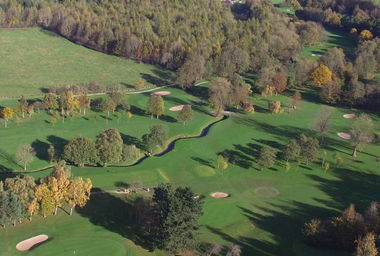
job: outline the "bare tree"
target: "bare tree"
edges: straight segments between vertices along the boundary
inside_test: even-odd
[[[373,122],[371,118],[367,115],[365,114],[361,114],[353,123],[351,129],[351,136],[352,144],[354,148],[352,154],[353,158],[357,156],[357,150],[361,147],[368,143],[372,142],[373,138]]]
[[[223,247],[222,245],[216,243],[212,243],[210,246],[210,247],[206,255],[207,256],[217,255],[222,251]]]
[[[36,153],[35,152],[31,145],[27,144],[24,144],[18,147],[16,154],[16,160],[18,164],[23,166],[23,167],[26,172],[27,165],[31,163],[33,160]]]
[[[330,107],[325,106],[320,109],[316,115],[315,120],[312,126],[312,128],[317,134],[320,138],[320,144],[322,147],[324,140],[325,136],[329,131],[331,127],[330,126],[330,121],[334,113],[334,109]]]

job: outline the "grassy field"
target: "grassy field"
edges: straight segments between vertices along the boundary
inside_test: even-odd
[[[327,40],[320,43],[314,46],[309,47],[305,47],[302,53],[303,56],[309,57],[313,59],[319,59],[319,55],[323,55],[329,48],[337,47],[342,48],[346,55],[348,59],[352,59],[354,57],[356,44],[357,40],[352,36],[348,33],[342,30],[336,29],[326,28],[327,34]]]
[[[308,166],[297,166],[294,162],[292,169],[286,173],[280,160],[274,168],[260,172],[254,160],[261,146],[268,145],[279,150],[291,138],[302,132],[312,134],[309,128],[316,113],[322,106],[315,101],[310,92],[305,92],[304,96],[305,100],[296,112],[273,115],[266,111],[268,98],[257,97],[251,100],[257,105],[258,114],[242,114],[236,117],[232,117],[214,126],[206,137],[200,139],[186,140],[178,143],[175,150],[162,157],[153,157],[134,167],[128,168],[73,168],[74,175],[92,178],[95,187],[105,190],[116,188],[122,183],[141,181],[144,185],[151,186],[161,182],[173,182],[174,184],[191,186],[197,193],[205,195],[204,214],[201,220],[200,240],[204,242],[236,243],[243,246],[243,255],[349,255],[349,253],[318,250],[305,246],[302,240],[301,231],[303,222],[314,217],[324,218],[338,213],[350,203],[356,203],[360,211],[369,203],[377,198],[376,190],[380,177],[376,170],[380,167],[376,159],[380,152],[380,145],[367,146],[354,161],[350,156],[351,150],[350,144],[336,136],[336,132],[348,130],[351,121],[343,118],[342,114],[353,110],[337,109],[334,115],[332,129],[328,136],[325,149],[329,160],[333,164],[333,154],[337,152],[344,158],[344,165],[338,168],[334,166],[329,172],[322,171],[319,162]],[[54,238],[50,241],[36,248],[26,255],[71,255],[75,250],[75,255],[102,255],[108,249],[112,255],[163,255],[158,251],[150,253],[138,245],[139,241],[133,236],[134,225],[127,219],[129,206],[124,198],[106,194],[101,196],[94,195],[88,206],[71,217],[62,211],[59,217],[49,217],[45,220],[41,219],[2,231],[4,239],[0,240],[1,255],[19,255],[13,247],[18,241],[38,233],[45,233]],[[219,152],[228,152],[233,163],[224,171],[216,169],[216,157]],[[208,196],[210,192],[222,191],[232,194],[229,199],[214,199]],[[173,89],[173,96],[191,100],[193,96],[183,94]],[[138,138],[140,132],[131,125],[127,134]],[[67,122],[71,135],[80,129]],[[186,132],[193,132],[201,122],[194,120],[194,126]],[[284,96],[273,97],[280,100],[285,104],[290,100]],[[47,175],[49,171],[32,174],[38,178]],[[206,122],[209,118],[198,112],[198,118]],[[135,95],[137,102],[146,100],[143,95]],[[176,123],[167,123],[175,130]],[[53,131],[44,129],[47,135]],[[5,144],[16,144],[10,140]],[[185,132],[178,129],[175,133]],[[13,129],[1,129],[9,132]],[[378,124],[378,117],[373,116]],[[2,139],[8,135],[2,134]],[[151,121],[164,123],[165,121]]]
[[[83,83],[93,81],[97,81],[103,84],[110,85],[120,85],[125,88],[130,88],[138,78],[144,78],[149,86],[156,79],[160,79],[167,78],[168,73],[156,67],[137,63],[91,50],[73,43],[51,32],[36,28],[34,29],[0,29],[0,54],[1,58],[0,67],[0,86],[1,90],[0,97],[18,97],[21,95],[40,95],[45,88],[57,85],[71,85],[77,83]]]
[[[376,144],[365,147],[354,160],[350,155],[352,149],[349,142],[339,138],[335,133],[349,131],[352,120],[342,118],[343,113],[360,113],[352,109],[335,108],[331,129],[327,137],[325,147],[320,152],[325,151],[332,168],[326,172],[321,169],[320,161],[306,166],[293,163],[290,171],[284,171],[284,162],[279,159],[274,167],[260,172],[255,160],[262,146],[271,146],[280,152],[284,144],[301,133],[314,135],[310,128],[316,114],[322,106],[313,90],[304,90],[302,103],[297,110],[275,115],[269,113],[267,106],[269,100],[279,100],[285,105],[289,104],[290,98],[283,96],[264,98],[254,94],[251,99],[257,110],[256,114],[241,114],[227,119],[213,126],[206,137],[179,141],[173,151],[161,157],[152,157],[134,167],[79,168],[73,167],[72,171],[76,176],[89,177],[96,188],[103,190],[115,189],[139,180],[146,186],[153,186],[161,182],[171,182],[177,185],[190,186],[197,193],[205,196],[204,209],[199,237],[202,243],[218,242],[228,246],[232,242],[242,246],[244,256],[320,256],[348,256],[352,253],[317,249],[306,246],[303,241],[301,231],[304,222],[313,218],[326,218],[338,214],[351,203],[355,203],[361,213],[371,201],[378,200],[379,166],[380,145]],[[71,218],[65,211],[60,211],[58,216],[50,216],[45,219],[37,216],[33,221],[0,230],[0,256],[30,255],[123,256],[164,256],[164,252],[147,250],[136,235],[136,225],[131,221],[129,197],[105,193],[92,195],[90,202],[84,209],[78,209]],[[201,84],[192,95],[175,88],[164,89],[172,92],[171,96],[165,96],[165,116],[158,121],[143,114],[149,94],[130,95],[126,98],[132,106],[133,117],[129,119],[124,115],[119,121],[114,115],[107,121],[104,113],[89,112],[87,118],[77,117],[52,126],[49,115],[42,113],[9,124],[9,128],[0,127],[1,145],[0,171],[19,168],[12,159],[18,145],[30,142],[37,150],[37,158],[30,168],[36,169],[47,165],[46,156],[47,143],[53,143],[59,148],[69,139],[78,135],[94,138],[103,129],[114,127],[120,130],[126,142],[139,144],[141,135],[147,132],[152,124],[163,124],[171,136],[198,134],[201,128],[215,119],[206,113],[211,109],[203,103],[207,92],[207,84]],[[48,234],[51,240],[25,253],[16,252],[15,246],[18,242],[38,234]],[[186,103],[193,105],[194,119],[185,125],[175,121],[177,113],[167,111],[170,107]],[[217,155],[222,152],[229,154],[230,166],[223,171],[216,168]],[[36,29],[23,31],[66,43],[68,47],[80,47]],[[231,197],[224,199],[211,198],[209,194],[217,191],[230,193]],[[343,165],[338,167],[334,164],[334,154],[339,154],[344,160]],[[0,100],[0,106],[13,106],[16,100]],[[37,178],[48,175],[50,170],[30,174]],[[120,63],[131,63],[117,58],[99,54]],[[380,117],[370,113],[379,128]],[[14,30],[14,37],[21,36],[22,30]],[[126,74],[115,74],[115,81]],[[2,174],[1,179],[13,174]],[[146,68],[150,66],[132,64]]]

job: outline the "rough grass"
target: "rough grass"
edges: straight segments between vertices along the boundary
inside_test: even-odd
[[[0,29],[0,54],[1,58],[0,67],[1,72],[0,79],[0,86],[1,90],[0,97],[18,97],[21,95],[40,95],[44,89],[57,85],[69,85],[77,83],[84,83],[92,81],[97,81],[103,84],[110,85],[119,85],[123,88],[131,88],[139,77],[146,80],[146,85],[150,86],[158,79],[168,79],[169,73],[151,65],[140,64],[114,56],[110,56],[75,44],[51,32],[36,28],[32,29]]]

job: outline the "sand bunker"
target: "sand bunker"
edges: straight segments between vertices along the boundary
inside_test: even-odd
[[[356,118],[356,115],[354,114],[344,114],[343,117],[347,119],[351,119]]]
[[[217,198],[226,198],[230,196],[229,194],[221,192],[217,192],[210,194],[212,197]]]
[[[20,251],[25,251],[29,250],[33,247],[44,242],[48,240],[48,236],[46,235],[39,235],[34,237],[33,237],[20,242],[16,245],[16,249]]]
[[[158,91],[160,92],[155,92],[151,94],[154,95],[159,95],[162,96],[169,95],[172,93],[169,91]]]
[[[323,55],[320,54],[310,54],[315,57],[315,56],[319,57]]]
[[[341,138],[346,139],[348,140],[351,139],[351,134],[342,132],[340,132],[336,134]]]
[[[169,108],[170,111],[181,111],[184,107],[186,105],[180,105],[173,107]]]
[[[280,193],[276,188],[267,186],[263,186],[255,189],[254,192],[257,196],[265,198],[270,198],[278,196]]]
[[[236,112],[226,111],[225,111],[220,112],[224,115],[236,115]]]

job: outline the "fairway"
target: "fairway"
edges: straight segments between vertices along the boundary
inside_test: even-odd
[[[200,237],[202,242],[237,243],[243,247],[243,255],[297,255],[306,256],[329,255],[351,255],[343,252],[313,249],[304,245],[301,234],[302,224],[315,216],[322,218],[336,214],[350,203],[355,203],[361,211],[371,201],[376,190],[380,177],[375,170],[380,167],[375,157],[380,153],[380,145],[367,146],[354,161],[350,155],[352,149],[348,141],[339,138],[335,133],[347,130],[352,120],[343,117],[347,110],[337,108],[333,118],[333,125],[326,141],[327,160],[334,166],[327,172],[323,171],[319,163],[298,166],[295,162],[287,173],[283,166],[284,162],[279,160],[274,168],[269,170],[259,171],[255,159],[259,148],[265,145],[270,146],[280,151],[283,145],[300,133],[312,134],[309,127],[321,105],[304,100],[295,112],[272,115],[266,110],[268,98],[255,98],[257,109],[264,109],[255,114],[241,114],[235,117],[231,117],[213,126],[206,137],[179,141],[176,145],[175,150],[161,157],[151,157],[139,165],[129,168],[117,167],[95,168],[72,168],[74,175],[91,178],[95,187],[104,190],[119,188],[120,184],[139,181],[148,186],[153,186],[161,182],[171,182],[177,185],[191,186],[195,192],[205,196],[204,213],[201,219]],[[71,217],[61,211],[59,217],[51,216],[45,220],[39,217],[35,221],[2,231],[7,239],[0,241],[0,246],[6,250],[2,255],[19,255],[15,250],[14,246],[20,237],[26,238],[37,233],[45,233],[54,238],[32,251],[27,255],[64,255],[75,250],[77,255],[102,255],[107,250],[112,251],[112,255],[164,255],[159,250],[151,253],[133,243],[138,243],[133,236],[134,225],[128,221],[128,196],[118,196],[107,194],[100,196],[94,195],[86,208],[79,210]],[[174,133],[192,133],[209,120],[204,114],[199,113],[191,127],[180,131],[182,124],[168,123]],[[216,159],[219,152],[228,152],[231,163],[226,170],[216,169]],[[171,88],[173,98],[166,107],[177,105],[180,100],[187,102],[193,97]],[[131,103],[143,105],[146,100],[142,94],[129,97]],[[131,124],[124,126],[129,135],[139,137],[140,131]],[[212,198],[209,194],[216,191],[228,193],[230,197],[222,199]],[[334,156],[337,152],[344,160],[344,164],[338,168],[334,164]],[[56,125],[61,127],[70,126],[70,133],[79,132],[72,124],[80,121],[74,119],[71,123]],[[284,96],[272,97],[286,104],[291,100]],[[50,170],[31,174],[37,178],[47,175]],[[4,138],[11,129],[1,129]],[[150,117],[140,117],[142,122],[149,121]],[[14,129],[29,129],[22,127],[28,123],[20,125]],[[165,124],[163,120],[151,120],[155,122]],[[101,238],[103,243],[91,243]],[[49,129],[43,129],[48,134],[53,132]],[[305,98],[311,92],[305,91]],[[16,144],[9,140],[8,144]],[[352,186],[356,188],[352,194]],[[378,118],[373,116],[378,124]],[[44,160],[37,163],[42,165]]]
[[[42,95],[46,89],[55,86],[63,86],[94,81],[107,85],[119,85],[123,89],[131,89],[132,87],[139,78],[143,78],[147,86],[152,86],[153,81],[157,82],[160,79],[167,79],[170,74],[156,67],[144,64],[139,64],[132,61],[104,54],[73,43],[51,32],[42,29],[35,28],[31,29],[0,29],[0,54],[1,58],[0,67],[0,89],[1,87],[0,99],[6,97],[18,97],[21,95]]]

